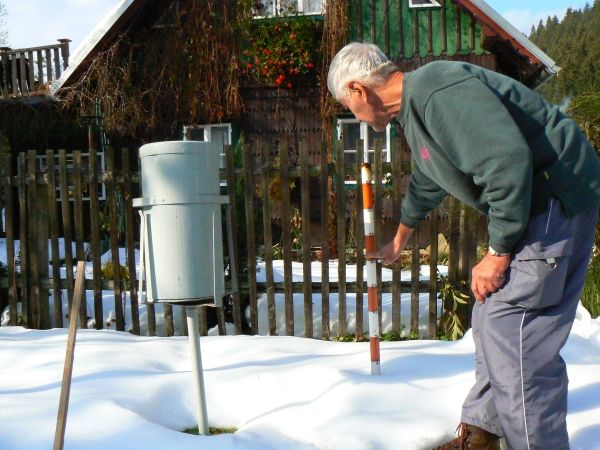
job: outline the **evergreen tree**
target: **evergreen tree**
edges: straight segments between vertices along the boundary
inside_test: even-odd
[[[588,4],[581,10],[568,9],[563,20],[559,21],[557,17],[548,17],[544,24],[541,20],[536,28],[532,28],[530,39],[554,60],[562,69],[559,75],[542,88],[542,93],[551,101],[555,103],[562,103],[566,100],[574,98],[581,94],[600,91],[600,0],[596,0],[592,7]]]

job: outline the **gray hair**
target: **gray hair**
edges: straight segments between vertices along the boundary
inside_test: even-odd
[[[399,68],[392,62],[387,57],[376,45],[369,43],[359,43],[355,42],[347,45],[338,52],[333,59],[330,65],[327,80],[328,89],[336,100],[340,101],[350,95],[350,91],[347,86],[350,81],[356,81],[370,87],[382,85],[393,72],[399,71]]]

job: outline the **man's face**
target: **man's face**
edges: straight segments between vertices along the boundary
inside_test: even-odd
[[[380,132],[384,130],[393,117],[390,117],[378,96],[374,94],[373,90],[360,84],[352,81],[349,85],[350,89],[350,96],[340,101],[341,104],[349,109],[355,115],[356,119],[367,124],[372,127],[375,131]]]

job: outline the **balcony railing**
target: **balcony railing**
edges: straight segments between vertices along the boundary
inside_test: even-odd
[[[49,91],[49,87],[52,82],[58,79],[69,64],[69,39],[58,39],[59,44],[31,48],[13,49],[6,47],[0,47],[0,99],[13,99],[32,96],[47,95]]]

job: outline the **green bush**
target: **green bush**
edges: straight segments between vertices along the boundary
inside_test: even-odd
[[[581,300],[583,305],[590,313],[593,318],[600,316],[600,224],[596,229],[594,250],[590,264],[589,270],[583,290]]]
[[[439,321],[439,338],[443,340],[456,340],[461,338],[464,334],[467,325],[468,317],[468,307],[470,300],[468,283],[464,280],[459,280],[453,284],[447,276],[438,275],[438,280],[441,284],[438,294],[438,299],[442,301],[443,305],[443,311]]]

